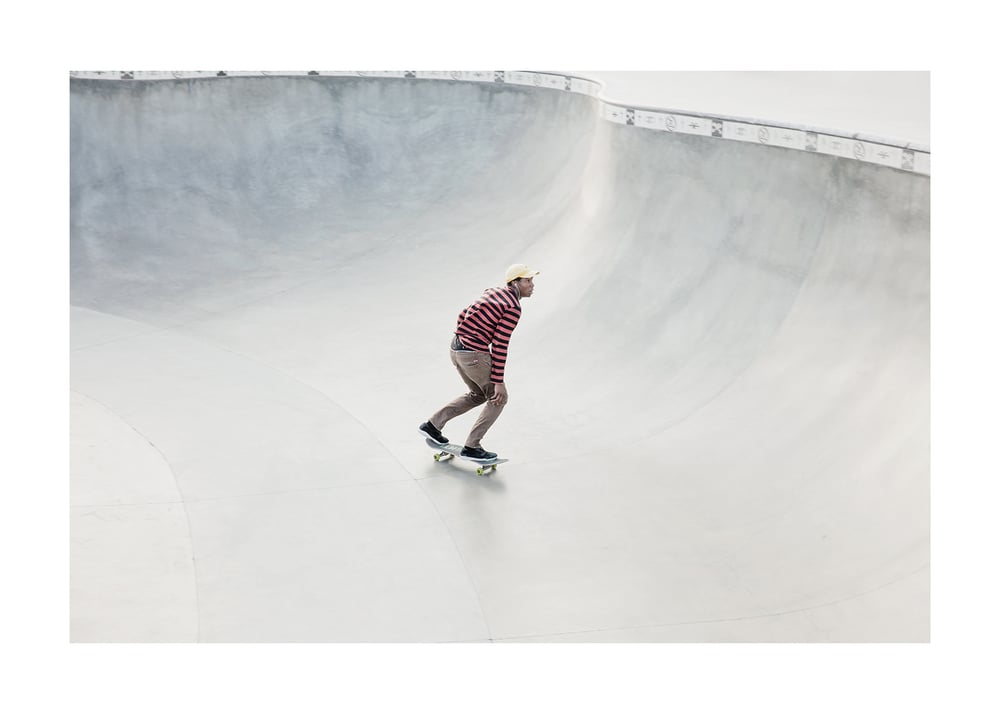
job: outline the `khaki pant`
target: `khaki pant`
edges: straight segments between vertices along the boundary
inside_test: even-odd
[[[488,401],[494,397],[495,387],[490,380],[492,361],[489,353],[471,351],[457,351],[453,349],[450,353],[452,362],[471,391],[458,397],[431,416],[430,423],[442,432],[444,427],[450,420],[484,404],[486,405],[472,429],[464,446],[472,448],[481,447],[481,442],[486,433],[499,417],[504,407]]]

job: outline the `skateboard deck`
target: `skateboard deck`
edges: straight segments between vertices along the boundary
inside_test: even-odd
[[[475,460],[468,457],[461,456],[462,446],[451,444],[441,445],[428,438],[424,440],[427,445],[438,452],[434,456],[435,461],[440,461],[449,460],[456,457],[465,460],[470,461],[478,465],[477,474],[483,475],[488,471],[492,472],[496,470],[498,465],[509,461],[508,459],[498,458],[486,461]]]

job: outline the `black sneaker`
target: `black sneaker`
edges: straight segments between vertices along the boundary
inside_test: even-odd
[[[472,448],[468,447],[464,447],[461,453],[461,456],[476,461],[490,461],[497,458],[497,454],[485,450],[480,447]]]
[[[447,445],[449,442],[447,438],[436,428],[428,421],[420,425],[419,430],[424,436],[430,439],[439,445]]]

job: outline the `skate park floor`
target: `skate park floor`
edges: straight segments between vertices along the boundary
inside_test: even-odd
[[[639,130],[605,122],[594,99],[535,89],[423,81],[278,77],[124,83],[82,80],[72,85],[71,408],[71,639],[75,642],[609,643],[674,642],[923,642],[929,639],[929,177],[799,152]],[[517,261],[542,271],[510,347],[510,404],[483,444],[511,461],[484,478],[463,462],[436,463],[415,428],[462,389],[446,350],[457,313]],[[472,417],[443,429],[454,443],[465,438]]]

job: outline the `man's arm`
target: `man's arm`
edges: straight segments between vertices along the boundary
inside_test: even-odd
[[[490,379],[493,384],[498,386],[503,385],[505,368],[508,355],[509,340],[520,319],[520,308],[510,308],[505,310],[494,332],[492,350],[492,366]]]

